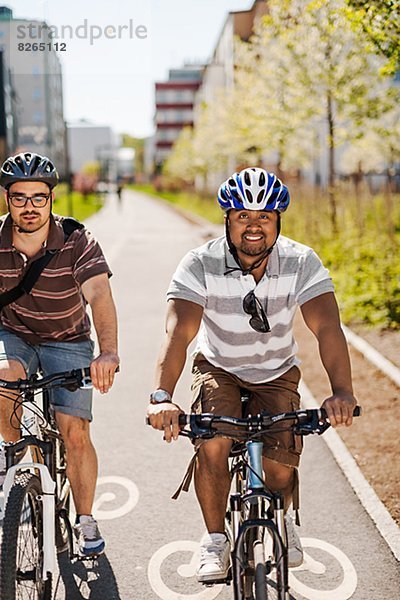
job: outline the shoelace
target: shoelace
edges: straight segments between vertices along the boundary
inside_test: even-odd
[[[215,543],[212,545],[206,547],[208,548],[202,547],[201,552],[200,560],[202,564],[206,564],[213,563],[217,561],[222,564],[221,556],[225,545],[225,541],[220,543]]]
[[[80,522],[80,523],[82,530],[83,536],[88,539],[94,539],[98,537],[99,533],[97,525],[97,522],[93,519],[89,520],[91,521]]]

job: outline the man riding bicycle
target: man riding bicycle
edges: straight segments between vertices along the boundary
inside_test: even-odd
[[[187,347],[199,331],[193,365],[193,397],[192,412],[213,412],[219,415],[241,417],[241,388],[252,393],[247,412],[254,415],[265,409],[271,414],[299,409],[299,361],[296,357],[297,346],[293,337],[293,320],[298,305],[307,325],[317,338],[321,358],[330,380],[332,395],[322,403],[333,426],[350,425],[356,401],[353,395],[350,363],[347,346],[341,327],[332,281],[317,255],[311,248],[280,235],[281,215],[288,207],[290,200],[288,189],[275,175],[259,168],[247,168],[229,178],[219,188],[218,201],[225,214],[225,235],[189,252],[179,264],[168,290],[166,339],[159,356],[156,377],[156,391],[152,393],[148,413],[151,425],[163,431],[167,442],[178,437],[180,407],[172,402],[172,395],[185,363]],[[230,485],[228,459],[233,439],[220,437],[204,441],[197,448],[194,471],[195,488],[208,532],[202,539],[200,564],[197,573],[199,582],[223,580],[228,574],[230,547],[224,531],[224,518]],[[297,469],[302,449],[301,438],[289,432],[272,433],[264,438],[263,466],[270,489],[284,494],[286,511],[293,500],[293,508],[298,510],[298,480]],[[289,566],[299,566],[303,560],[303,551],[291,517],[286,514],[289,549]]]
[[[90,365],[93,384],[101,393],[107,393],[113,383],[115,371],[118,365],[116,312],[108,279],[111,273],[100,247],[92,235],[79,222],[53,214],[54,188],[59,180],[55,165],[47,158],[31,152],[25,152],[9,158],[3,163],[0,173],[0,185],[5,188],[5,197],[9,213],[0,219],[0,286],[3,294],[15,288],[33,263],[47,253],[51,253],[50,260],[40,274],[30,293],[25,293],[2,308],[0,319],[0,379],[11,380],[28,377],[40,369],[45,375]],[[97,477],[97,456],[90,438],[92,394],[91,389],[83,389],[73,392],[58,388],[52,392],[51,399],[57,424],[66,446],[68,462],[67,474],[70,481],[77,515],[75,531],[81,555],[90,556],[104,552],[105,542],[91,513]],[[17,441],[20,437],[21,406],[15,411],[12,393],[8,392],[9,399],[0,398],[0,433],[4,440],[0,446],[0,486],[5,480],[5,443]],[[94,360],[93,353],[94,344],[90,338],[90,321],[86,311],[86,304],[90,305],[100,351]],[[70,231],[66,232],[66,221],[69,221]]]

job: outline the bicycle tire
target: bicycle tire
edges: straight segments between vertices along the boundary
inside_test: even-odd
[[[255,600],[267,600],[268,596],[266,578],[266,567],[264,551],[264,543],[260,540],[256,540],[253,544],[254,568],[255,575],[254,582],[254,596]]]
[[[246,557],[244,570],[242,574],[242,592],[244,600],[255,600],[254,593],[255,580],[254,559],[254,545],[257,540],[257,532],[255,528],[249,530],[245,540],[245,555]],[[251,505],[246,519],[256,519],[258,516],[258,505]]]
[[[54,471],[53,475],[56,481],[55,538],[57,553],[62,553],[69,549],[71,543],[69,530],[70,526],[71,497],[66,470],[67,465],[66,460],[66,451],[64,443],[60,437],[55,440],[54,464],[53,467]]]
[[[1,552],[0,573],[1,600],[12,600],[28,598],[36,600],[51,600],[52,588],[51,574],[48,574],[48,579],[44,581],[40,579],[43,557],[43,525],[42,504],[38,497],[42,494],[41,482],[37,476],[31,473],[23,473],[17,476],[9,494],[3,521],[3,540]],[[32,581],[32,587],[28,583]]]

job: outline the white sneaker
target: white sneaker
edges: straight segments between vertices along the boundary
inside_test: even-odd
[[[285,517],[286,528],[288,544],[288,564],[289,568],[298,567],[303,563],[304,556],[302,547],[300,539],[295,529],[292,517],[288,514],[286,514]]]
[[[226,579],[229,570],[230,558],[230,544],[225,534],[217,533],[205,533],[201,541],[200,556],[199,566],[196,573],[198,581],[202,583],[218,581]]]
[[[81,515],[78,523],[75,524],[74,528],[74,532],[78,542],[79,553],[83,556],[94,556],[102,554],[104,552],[105,542],[100,533],[97,522],[91,515]]]

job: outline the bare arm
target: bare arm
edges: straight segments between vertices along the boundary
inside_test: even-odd
[[[119,362],[117,336],[117,320],[116,311],[107,274],[105,273],[91,278],[82,284],[82,289],[83,295],[90,306],[92,311],[94,325],[98,340],[100,351],[100,355],[91,363],[91,376],[94,386],[102,393],[106,393],[112,386],[114,379],[114,374]]]
[[[167,391],[172,395],[184,367],[186,360],[187,348],[198,332],[203,314],[203,308],[199,305],[189,301],[179,299],[175,299],[168,302],[166,321],[166,337],[161,349],[157,362],[155,382],[155,389],[159,388]],[[152,427],[159,429],[164,429],[165,439],[169,442],[172,438],[177,439],[179,430],[178,417],[181,410],[176,404],[163,403],[158,405],[150,404],[147,411]]]
[[[316,337],[318,342],[321,359],[329,378],[332,390],[332,396],[326,399],[322,405],[326,410],[331,423],[334,427],[343,424],[347,426],[352,425],[352,414],[356,401],[353,394],[350,360],[346,340],[340,325],[340,320],[338,308],[334,294],[330,292],[317,297],[303,304],[301,308],[302,314],[306,324]]]

